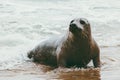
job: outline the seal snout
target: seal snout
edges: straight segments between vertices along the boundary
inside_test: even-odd
[[[71,23],[69,29],[71,32],[75,32],[78,28],[76,24],[72,23],[72,25]]]
[[[82,31],[82,29],[78,27],[75,23],[71,23],[69,28],[70,32],[75,33],[81,31]]]

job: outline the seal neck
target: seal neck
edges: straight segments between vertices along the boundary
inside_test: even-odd
[[[69,31],[68,38],[66,38],[72,42],[81,42],[79,43],[86,42],[90,42],[92,38],[91,32],[90,34],[84,33],[84,32],[79,35],[75,35],[70,32]]]

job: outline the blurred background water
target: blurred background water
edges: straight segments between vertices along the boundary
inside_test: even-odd
[[[103,64],[105,64],[102,68],[106,70],[114,70],[114,67],[118,69],[120,69],[120,62],[119,64],[120,56],[120,27],[120,0],[0,0],[0,70],[2,70],[12,68],[16,65],[21,63],[27,60],[26,53],[32,48],[39,43],[39,41],[45,38],[56,35],[61,35],[68,29],[69,23],[72,19],[80,17],[87,18],[91,24],[92,32],[92,34],[95,39],[99,45],[101,49],[101,60]]]

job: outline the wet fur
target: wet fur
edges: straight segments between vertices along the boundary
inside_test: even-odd
[[[92,37],[91,33],[90,24],[89,24],[85,26],[88,26],[85,30],[80,33],[81,32],[79,32],[75,34],[71,33],[73,32],[68,31],[66,35],[65,33],[65,36],[61,37],[58,39],[53,40],[49,42],[49,40],[43,41],[41,46],[41,44],[40,44],[34,49],[29,52],[28,55],[29,58],[33,58],[33,61],[48,65],[52,66],[61,67],[70,67],[74,66],[79,67],[86,67],[88,63],[92,60],[94,65],[94,67],[100,67],[100,51],[97,44],[93,38]]]

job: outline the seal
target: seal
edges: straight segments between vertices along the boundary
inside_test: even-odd
[[[72,66],[81,67],[87,67],[87,65],[92,59],[94,67],[100,67],[100,50],[97,44],[93,38],[91,32],[91,28],[90,24],[87,19],[83,18],[76,18],[78,19],[73,19],[70,23],[69,28],[67,32],[64,36],[60,36],[53,39],[54,38],[50,38],[42,41],[41,42],[39,45],[29,52],[28,53],[28,57],[33,59],[33,61],[52,66],[61,67],[74,67]]]

